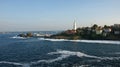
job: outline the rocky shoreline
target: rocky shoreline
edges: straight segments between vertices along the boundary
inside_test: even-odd
[[[61,36],[63,35],[59,36],[55,35],[50,37],[45,37],[45,38],[58,39],[62,39],[75,40],[111,40],[120,41],[120,39],[118,38],[109,38],[111,37],[103,38],[97,38],[91,39],[93,38],[89,39],[91,38],[81,38],[78,36],[68,36],[70,37],[66,36]]]
[[[100,26],[99,26],[96,24],[95,24],[91,27],[83,27],[75,29],[63,31],[63,32],[53,35],[52,35],[49,37],[47,38],[59,39],[63,39],[78,40],[115,40],[120,41],[120,27],[118,23],[116,27],[116,24],[112,25],[114,26],[110,26],[104,25],[104,27]]]

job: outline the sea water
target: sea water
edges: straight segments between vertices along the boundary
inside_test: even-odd
[[[97,40],[74,40],[58,39],[54,39],[36,38],[27,38],[17,37],[16,35],[20,33],[3,33],[5,34],[0,34],[0,67],[120,67],[120,41],[115,41]],[[49,33],[51,32],[47,32],[45,33]]]

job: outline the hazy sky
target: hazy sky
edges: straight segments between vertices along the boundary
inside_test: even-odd
[[[108,24],[106,25],[111,25],[116,23],[120,23],[120,0],[0,0],[0,31],[31,31],[54,30],[62,30],[71,29],[74,19],[76,19],[77,25],[77,27],[86,26],[90,26],[95,23],[96,24],[101,25]]]

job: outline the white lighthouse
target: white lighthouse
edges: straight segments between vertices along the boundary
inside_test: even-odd
[[[73,30],[77,31],[76,30],[76,21],[74,20],[73,26]]]

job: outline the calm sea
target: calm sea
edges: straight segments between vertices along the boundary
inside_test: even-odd
[[[72,40],[54,39],[34,38],[24,38],[16,37],[16,35],[20,33],[8,33],[0,34],[0,67],[120,67],[120,41],[101,41],[83,40]],[[43,33],[48,33],[52,34],[57,32],[40,32]]]

